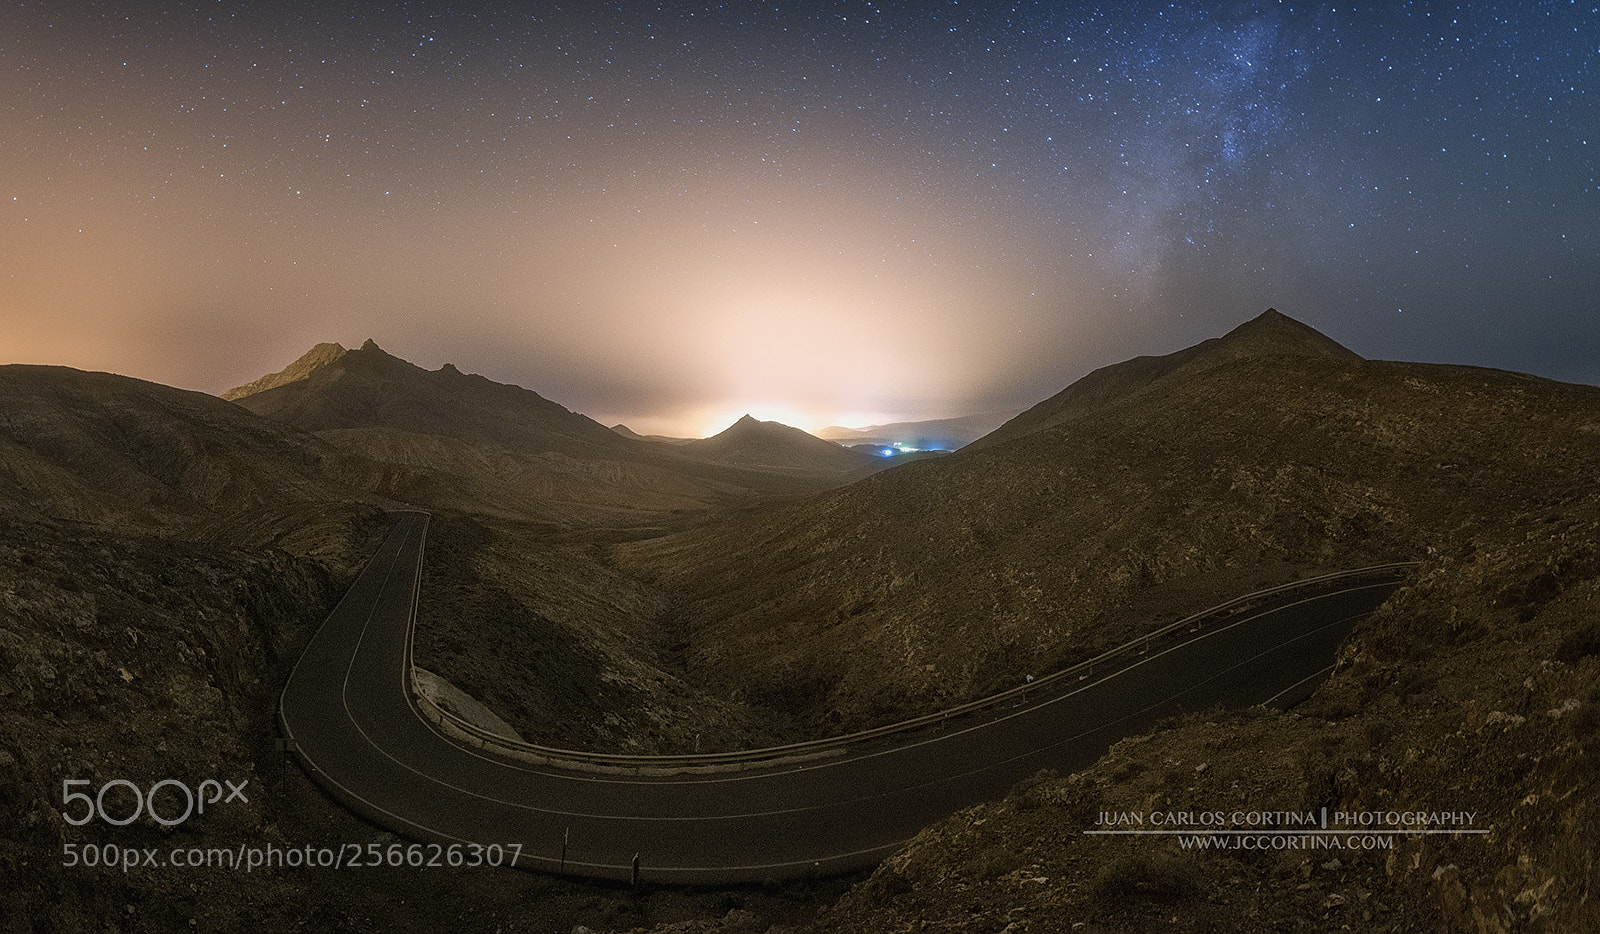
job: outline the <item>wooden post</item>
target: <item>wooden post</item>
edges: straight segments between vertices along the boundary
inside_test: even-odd
[[[631,883],[633,887],[638,887],[640,876],[640,855],[637,851],[632,858],[632,866]]]

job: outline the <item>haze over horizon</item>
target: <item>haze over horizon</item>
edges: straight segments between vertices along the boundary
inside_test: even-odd
[[[501,3],[376,4],[356,10],[306,3],[10,3],[0,17],[0,156],[10,168],[0,193],[0,360],[102,369],[214,394],[282,368],[319,341],[365,341],[431,370],[445,363],[527,388],[596,419],[647,433],[709,435],[745,412],[811,429],[1024,409],[1095,367],[1216,337],[1271,305],[1367,357],[1485,365],[1578,382],[1600,383],[1600,140],[1600,11],[1594,3],[1486,3],[1442,12],[1417,4],[1309,8],[1262,2],[1217,13],[1204,4],[740,3],[548,10]]]

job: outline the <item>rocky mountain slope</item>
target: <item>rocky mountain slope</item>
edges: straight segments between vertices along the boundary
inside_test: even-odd
[[[249,383],[224,392],[220,395],[224,400],[233,401],[284,385],[311,379],[317,371],[335,364],[349,352],[340,344],[331,342],[317,343],[313,348],[281,371],[263,376]]]
[[[160,931],[392,927],[399,920],[433,915],[437,927],[461,924],[460,893],[480,887],[484,872],[436,874],[432,879],[399,879],[405,870],[350,874],[107,867],[105,853],[393,843],[331,802],[273,746],[277,693],[307,639],[385,531],[384,509],[416,503],[410,494],[438,476],[439,464],[384,462],[220,399],[111,375],[50,367],[0,367],[0,928],[72,932],[92,928]],[[431,556],[420,660],[518,716],[534,738],[648,751],[663,738],[685,745],[743,745],[762,734],[736,707],[687,688],[655,654],[650,633],[629,627],[652,616],[651,593],[585,557],[592,546],[552,543],[551,528],[441,514]],[[226,780],[246,786],[247,801],[163,828],[147,814],[128,824],[69,823],[63,781],[84,782],[92,794],[111,783],[127,783],[144,792],[167,780],[198,790],[201,782]],[[596,893],[547,881],[509,886],[503,881],[475,901],[540,924],[569,918]],[[116,814],[132,813],[128,784],[113,784],[105,802]],[[394,903],[393,891],[432,892],[421,909]],[[64,846],[97,863],[63,864]],[[445,465],[467,477],[483,463]],[[642,905],[617,917],[647,917]]]
[[[713,510],[774,496],[814,492],[841,482],[841,473],[785,463],[732,458],[684,456],[676,447],[626,437],[527,389],[462,372],[450,364],[432,372],[390,355],[369,341],[356,351],[321,343],[285,369],[224,394],[237,404],[270,419],[314,434],[333,447],[384,468],[369,477],[365,489],[373,494],[429,508],[534,523],[548,530],[654,528]]]
[[[1600,804],[1592,778],[1600,756],[1600,497],[1591,484],[1557,480],[1547,496],[1483,522],[1457,526],[1402,592],[1352,636],[1333,675],[1311,702],[1289,715],[1250,711],[1189,717],[1120,744],[1093,767],[1067,777],[1044,772],[1000,801],[974,807],[930,828],[833,907],[813,932],[889,932],[923,924],[929,929],[1009,931],[1373,931],[1574,932],[1600,929],[1595,853],[1600,851]],[[1252,850],[1187,850],[1174,839],[1087,836],[1103,813],[1320,812],[1337,813],[1470,812],[1472,834],[1365,834],[1343,849],[1312,849],[1309,835]],[[697,931],[738,930],[707,923]]]
[[[1356,362],[1360,357],[1313,329],[1271,308],[1225,335],[1167,355],[1138,357],[1095,370],[1054,396],[1039,403],[972,443],[974,449],[990,447],[1094,412],[1116,402],[1157,388],[1212,367],[1253,356],[1299,356]]]
[[[66,931],[127,925],[129,930],[177,929],[188,916],[224,918],[240,907],[238,881],[156,869],[139,873],[64,864],[64,848],[165,848],[176,845],[236,847],[240,841],[282,840],[266,777],[273,762],[274,708],[282,677],[349,580],[335,567],[272,548],[240,547],[135,533],[77,522],[28,517],[0,523],[0,796],[9,804],[0,811],[0,918],[8,930]],[[114,781],[130,782],[143,791],[168,778],[194,789],[207,779],[245,784],[247,801],[165,830],[146,814],[123,828],[96,820],[78,828],[65,822],[64,781],[78,781],[93,792]],[[134,812],[131,792],[115,786],[103,800],[117,818]],[[169,819],[182,814],[182,797],[161,802]]]
[[[386,428],[402,432],[455,438],[521,453],[559,452],[570,455],[589,455],[630,449],[632,445],[604,426],[526,389],[467,374],[448,364],[435,371],[426,370],[386,353],[370,340],[354,351],[344,350],[337,344],[319,344],[283,371],[225,393],[224,397],[258,414],[306,430]]]
[[[366,502],[349,485],[371,474],[372,466],[304,433],[255,416],[214,397],[120,376],[54,367],[0,366],[0,509],[30,516],[70,520],[148,533],[162,531],[263,542],[289,537],[304,543],[301,553],[317,550],[308,529],[320,529],[338,538],[342,524],[376,510],[377,499]]]
[[[462,373],[451,365],[430,372],[386,353],[369,341],[357,351],[322,343],[284,370],[225,394],[264,419],[309,432],[318,441],[374,468],[363,475],[362,493],[434,513],[417,645],[418,663],[476,699],[533,742],[576,748],[652,752],[667,748],[735,748],[769,734],[741,705],[684,684],[660,649],[654,622],[662,615],[659,596],[592,559],[593,541],[653,535],[715,509],[839,483],[839,466],[819,464],[815,450],[801,454],[791,437],[774,446],[765,428],[754,439],[737,431],[690,457],[663,445],[628,439],[529,390]],[[778,425],[852,463],[861,456]]]
[[[887,472],[803,503],[616,549],[617,563],[674,591],[691,673],[699,682],[794,715],[811,735],[859,727],[990,692],[1086,656],[1167,619],[1130,611],[1135,601],[1174,587],[1196,590],[1171,608],[1208,598],[1202,580],[1224,591],[1328,568],[1422,557],[1468,530],[1569,496],[1600,468],[1600,390],[1479,369],[1368,362],[1339,351],[1304,355],[1295,336],[1285,348],[1250,326],[1200,348],[1141,387],[1126,378],[1120,391],[1082,415],[1008,441]]]
[[[387,354],[370,342],[354,352],[323,343],[284,370],[227,394],[265,417],[312,433],[320,442],[378,468],[367,475],[363,493],[435,513],[417,654],[419,663],[484,703],[534,742],[600,750],[726,749],[771,738],[771,732],[736,701],[709,695],[678,677],[669,638],[658,631],[663,612],[659,595],[594,560],[594,542],[654,535],[695,521],[709,512],[833,486],[879,462],[784,426],[748,420],[717,437],[679,447],[627,439],[528,390],[443,368],[430,372]]]
[[[64,821],[63,781],[132,782],[142,790],[168,778],[194,787],[207,778],[262,784],[262,767],[271,760],[272,715],[280,679],[382,531],[381,502],[356,493],[345,481],[367,474],[368,466],[311,436],[259,417],[217,398],[108,374],[49,367],[0,366],[0,795],[11,804],[0,815],[0,923],[14,930],[80,930],[150,909],[137,930],[179,923],[186,906],[200,913],[207,895],[154,877],[112,878],[63,865],[63,846],[158,846],[174,839],[147,816],[111,836],[105,823],[80,830]],[[185,825],[177,840],[272,839],[266,798]],[[107,805],[132,809],[127,795],[113,789]]]
[[[849,678],[862,668],[880,671],[885,693],[942,694],[918,673],[963,675],[960,659],[993,657],[1012,638],[1049,662],[1074,633],[1144,614],[1158,622],[1205,598],[1209,580],[1241,591],[1298,568],[1404,556],[1422,561],[1410,582],[1346,643],[1335,671],[1310,702],[1287,714],[1255,710],[1189,715],[1121,743],[1097,764],[1074,775],[1039,774],[1002,800],[973,806],[928,829],[802,930],[818,932],[981,931],[1585,931],[1600,928],[1595,852],[1600,852],[1600,807],[1591,778],[1600,754],[1600,489],[1600,390],[1489,370],[1356,361],[1343,354],[1264,353],[1196,363],[1188,377],[1142,388],[1131,381],[1080,415],[985,450],[875,477],[813,503],[720,528],[726,563],[695,534],[618,549],[623,564],[652,569],[683,592],[682,618],[728,639],[697,662],[725,677],[753,665],[753,682],[812,665],[813,689],[788,695],[815,710],[850,703]],[[1470,812],[1472,835],[1377,834],[1334,851],[1298,834],[1252,849],[1185,849],[1179,840],[1086,835],[1105,814],[1316,813]],[[1128,602],[1064,633],[1077,610],[1049,578],[1071,577],[1077,601]],[[654,934],[760,930],[738,914],[653,928]],[[897,606],[864,627],[826,608],[859,593],[858,616],[877,612],[873,597]],[[988,630],[947,611],[963,605],[996,621]],[[930,620],[919,627],[902,616],[925,606]],[[750,628],[717,622],[744,613]]]

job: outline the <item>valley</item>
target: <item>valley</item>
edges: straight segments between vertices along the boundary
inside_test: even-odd
[[[881,459],[748,417],[708,440],[679,445],[628,437],[531,392],[446,368],[424,371],[377,348],[322,344],[286,369],[217,398],[103,374],[42,367],[0,367],[0,596],[6,601],[0,676],[8,830],[4,852],[12,927],[68,931],[114,914],[123,928],[156,930],[187,914],[223,931],[308,924],[367,931],[408,919],[541,930],[893,931],[917,920],[963,930],[1139,929],[1171,917],[1177,930],[1347,924],[1357,930],[1577,930],[1596,920],[1588,899],[1600,820],[1586,777],[1598,752],[1594,598],[1600,591],[1600,389],[1483,369],[1366,360],[1272,310],[1191,349],[1102,368],[957,452],[922,460]],[[1420,568],[1344,645],[1329,681],[1293,712],[1214,710],[1173,718],[1072,775],[1043,774],[937,823],[869,874],[744,890],[620,891],[520,873],[424,874],[406,910],[379,895],[403,873],[344,874],[86,873],[58,865],[63,841],[391,840],[329,803],[274,744],[272,710],[288,669],[401,507],[432,512],[415,658],[533,742],[582,750],[658,754],[723,751],[833,736],[949,707],[1041,677],[1234,595],[1344,567],[1417,559]],[[1254,808],[1460,808],[1480,813],[1485,837],[1403,838],[1394,850],[1359,854],[1197,853],[1081,833],[1098,812],[1209,807],[1221,802]],[[60,818],[61,780],[195,781],[225,774],[261,790],[246,807],[188,827],[74,828]]]

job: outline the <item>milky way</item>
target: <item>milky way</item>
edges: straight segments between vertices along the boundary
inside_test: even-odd
[[[1212,337],[1272,304],[1368,356],[1493,365],[1569,380],[1600,381],[1599,13],[1591,3],[1330,6],[1169,4],[566,4],[76,3],[8,4],[0,16],[0,352],[0,359],[99,368],[215,392],[280,367],[317,340],[376,341],[421,365],[455,364],[535,389],[583,412],[643,429],[702,433],[748,409],[814,426],[1023,408],[1096,366]]]

